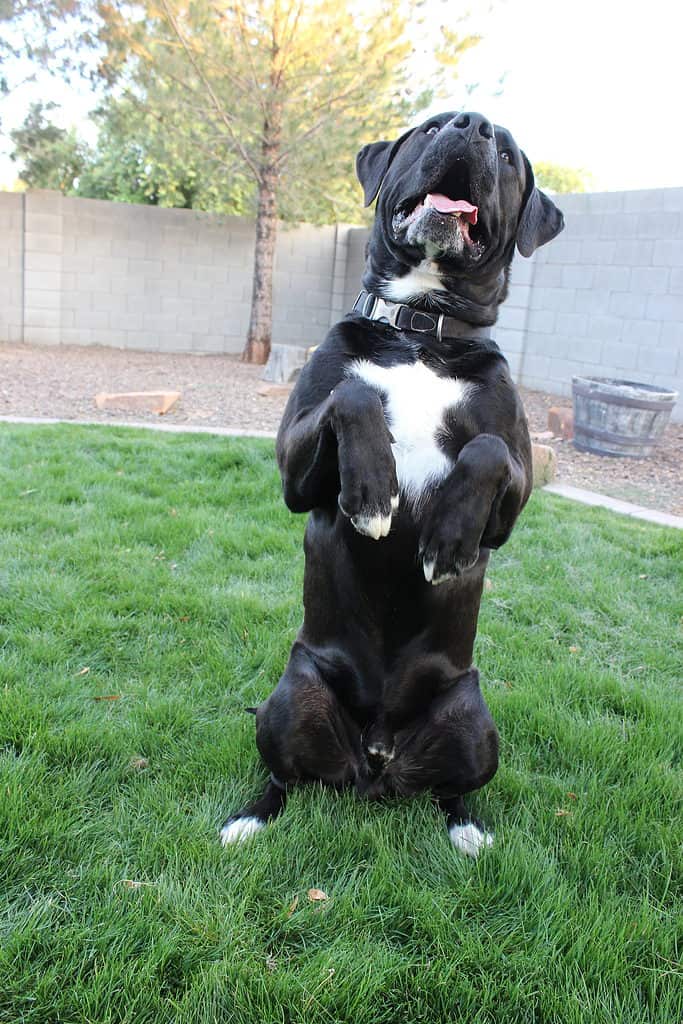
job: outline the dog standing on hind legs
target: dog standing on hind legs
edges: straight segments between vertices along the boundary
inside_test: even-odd
[[[498,734],[471,663],[488,554],[506,541],[531,491],[531,448],[525,416],[505,360],[489,333],[505,296],[515,246],[525,257],[563,230],[562,214],[535,185],[531,165],[508,131],[474,112],[449,112],[435,117],[393,141],[368,144],[358,154],[356,167],[368,206],[379,194],[361,292],[352,313],[332,329],[303,369],[287,405],[276,442],[286,506],[309,515],[305,536],[304,620],[277,688],[256,710],[256,743],[271,777],[261,798],[230,817],[221,830],[223,844],[246,839],[283,811],[289,787],[315,779],[335,787],[352,786],[368,800],[430,791],[443,809],[452,842],[473,857],[493,839],[466,811],[463,796],[487,784],[498,768]]]

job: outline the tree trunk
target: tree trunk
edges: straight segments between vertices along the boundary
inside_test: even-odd
[[[242,355],[242,361],[259,364],[266,363],[270,354],[272,327],[272,277],[277,228],[276,206],[277,172],[274,168],[264,168],[258,191],[253,284],[250,321],[246,345]]]

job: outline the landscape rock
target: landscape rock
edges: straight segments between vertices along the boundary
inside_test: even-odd
[[[555,452],[551,446],[534,443],[532,446],[533,470],[533,484],[534,488],[543,486],[552,482],[556,476],[557,466],[557,460]]]
[[[574,420],[573,409],[570,407],[565,407],[553,406],[548,411],[548,429],[553,435],[561,437],[566,440],[572,440],[574,432]]]
[[[309,351],[308,347],[273,343],[268,361],[260,378],[265,381],[277,384],[293,382],[296,378],[307,360]]]
[[[100,392],[95,397],[95,403],[98,409],[114,409],[147,411],[163,415],[180,399],[181,395],[180,391],[137,391],[133,392],[113,393]]]

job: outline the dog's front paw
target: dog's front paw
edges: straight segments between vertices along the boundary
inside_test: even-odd
[[[386,537],[390,531],[393,513],[398,509],[399,499],[398,494],[393,494],[389,500],[388,512],[386,502],[371,505],[363,504],[359,511],[353,514],[343,505],[340,495],[339,506],[343,514],[348,517],[356,531],[375,540]]]
[[[458,577],[476,564],[479,558],[479,535],[472,531],[462,532],[455,526],[439,528],[430,535],[424,533],[419,546],[419,556],[422,563],[425,579],[433,585],[437,585]]]
[[[341,487],[338,503],[342,512],[350,521],[357,532],[376,540],[387,536],[391,528],[392,516],[398,510],[399,499],[395,465],[392,451],[388,448],[369,463],[360,458],[351,466],[340,467]]]

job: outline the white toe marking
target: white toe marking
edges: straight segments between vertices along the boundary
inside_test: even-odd
[[[220,831],[221,842],[223,846],[236,842],[241,842],[265,827],[266,822],[257,817],[242,817],[228,823]]]
[[[493,845],[493,835],[479,829],[474,823],[470,822],[465,824],[454,824],[449,830],[449,835],[452,843],[459,851],[473,858],[477,858],[482,849]]]
[[[372,539],[377,540],[388,535],[391,525],[391,515],[386,516],[376,515],[372,516],[368,515],[360,514],[351,519],[352,524],[357,531],[372,538]]]
[[[391,507],[392,513],[397,511],[399,504],[399,494],[396,494],[391,497]]]

